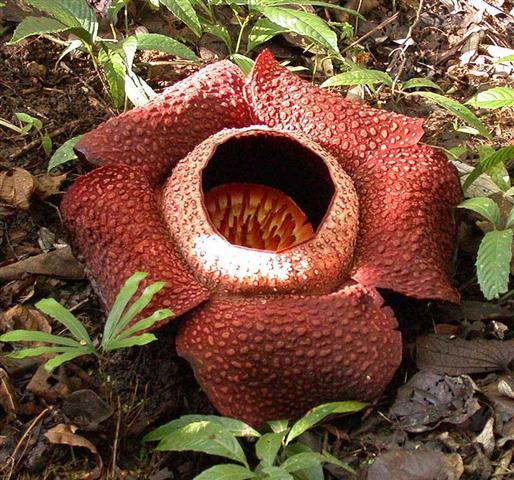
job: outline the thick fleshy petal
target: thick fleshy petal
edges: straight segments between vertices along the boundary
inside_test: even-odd
[[[346,100],[341,95],[324,90],[314,86],[291,73],[277,62],[269,51],[265,49],[256,60],[251,76],[245,86],[245,93],[256,121],[275,128],[302,133],[339,157],[343,166],[349,173],[353,172],[370,151],[391,149],[416,144],[423,135],[422,120],[377,109]]]
[[[238,418],[256,426],[262,425],[266,420],[297,417],[313,406],[325,402],[349,399],[369,400],[378,396],[389,382],[400,362],[402,353],[401,334],[394,329],[397,325],[391,309],[382,306],[382,299],[375,290],[367,290],[359,284],[350,284],[335,293],[319,296],[218,297],[187,315],[177,338],[177,352],[190,361],[199,382],[221,414]]]
[[[449,262],[455,249],[456,233],[456,224],[453,217],[453,207],[461,201],[461,187],[454,168],[443,155],[425,145],[372,154],[353,176],[360,203],[360,224],[356,266],[353,278],[366,285],[390,289],[420,299],[436,299],[458,302],[459,294],[450,284],[448,273]]]
[[[139,169],[146,174],[151,184],[155,185],[167,175],[176,162],[209,136],[224,128],[248,126],[251,122],[248,107],[242,96],[242,91],[244,79],[240,70],[231,62],[223,61],[205,67],[197,73],[174,85],[148,104],[111,119],[84,135],[75,148],[80,157],[92,164],[105,165],[118,165],[125,164]]]
[[[183,262],[180,254],[171,242],[165,228],[162,223],[152,190],[145,176],[133,168],[125,166],[108,166],[99,168],[79,178],[65,195],[61,207],[64,223],[71,234],[73,247],[85,265],[88,276],[107,308],[111,306],[117,293],[127,278],[138,270],[149,273],[144,285],[161,280],[167,284],[146,309],[151,312],[159,308],[170,308],[176,316],[198,305],[208,297],[206,290],[198,283]]]

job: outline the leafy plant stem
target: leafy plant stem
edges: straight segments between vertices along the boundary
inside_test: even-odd
[[[85,44],[85,47],[91,59],[94,68],[99,78],[101,83],[104,90],[107,94],[109,93],[109,89],[105,82],[104,78],[100,70],[96,56],[93,50],[93,47],[89,44]]]
[[[240,27],[240,29],[235,48],[235,53],[239,53],[244,31],[247,26],[251,20],[253,16],[253,15],[249,13],[242,23]]]

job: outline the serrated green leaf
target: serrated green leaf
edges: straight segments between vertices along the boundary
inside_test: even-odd
[[[226,430],[221,425],[207,421],[199,421],[182,427],[172,432],[161,440],[155,449],[163,451],[195,451],[225,457],[248,466],[247,461],[241,446],[234,435]]]
[[[152,33],[142,33],[136,35],[137,43],[137,48],[140,50],[150,50],[168,53],[175,56],[189,60],[196,61],[199,59],[192,50],[182,43],[170,37],[164,35]]]
[[[230,56],[230,60],[234,62],[241,70],[245,75],[248,75],[251,71],[255,63],[253,60],[243,55],[235,53]]]
[[[465,103],[480,108],[491,109],[496,109],[510,106],[514,106],[514,88],[504,86],[502,87],[495,87],[479,93],[475,96]]]
[[[497,165],[501,163],[505,164],[508,161],[514,158],[514,146],[510,146],[508,147],[504,147],[492,153],[485,158],[481,160],[475,168],[469,175],[464,183],[463,188],[464,191],[483,173],[487,174]]]
[[[279,451],[286,433],[285,431],[280,433],[268,433],[261,436],[257,442],[255,446],[256,454],[258,458],[262,461],[263,465],[268,466],[272,466],[274,463],[277,455]]]
[[[258,10],[273,23],[290,31],[307,38],[338,57],[340,56],[337,40],[337,36],[327,23],[319,17],[313,14],[297,10],[279,7],[267,7],[257,6]]]
[[[495,201],[489,198],[483,197],[476,197],[464,201],[457,207],[460,208],[471,210],[479,214],[489,221],[496,227],[499,225],[501,219],[499,206]]]
[[[65,31],[69,29],[69,27],[55,19],[44,17],[25,17],[18,25],[11,39],[8,43],[8,45],[14,44],[25,38],[30,36],[51,33],[56,33]]]
[[[247,51],[250,52],[254,50],[258,46],[270,40],[277,35],[283,33],[287,31],[286,29],[277,25],[269,20],[268,18],[262,17],[257,20],[250,31],[248,38],[248,42]]]
[[[103,351],[112,351],[117,349],[126,348],[134,346],[142,346],[157,340],[157,338],[154,334],[148,333],[144,333],[142,334],[122,339],[114,339],[108,342],[107,346],[103,347]]]
[[[28,330],[12,330],[0,336],[0,342],[41,342],[72,347],[81,347],[80,343],[70,338],[62,336],[54,335],[45,332]]]
[[[203,27],[205,32],[210,34],[224,42],[230,52],[234,51],[233,50],[233,44],[231,36],[226,27],[220,24],[207,24]]]
[[[477,256],[476,264],[478,281],[485,298],[489,300],[499,297],[500,294],[507,292],[509,282],[510,264],[512,257],[513,229],[506,230],[496,230],[486,233],[480,244]]]
[[[226,430],[230,433],[236,436],[247,436],[258,437],[261,435],[257,431],[245,423],[241,421],[232,418],[213,415],[194,415],[186,415],[160,426],[143,437],[144,442],[161,440],[170,434],[189,424],[205,421],[217,424],[222,428]]]
[[[299,453],[288,458],[281,464],[281,468],[290,473],[295,472],[299,470],[308,469],[316,466],[321,465],[322,460],[322,456],[318,453],[312,452],[305,452],[303,453]]]
[[[77,158],[77,157],[73,149],[76,144],[82,137],[82,134],[71,138],[68,140],[55,151],[50,159],[47,170],[50,171],[58,166],[73,160]]]
[[[187,25],[190,29],[196,36],[200,37],[202,33],[202,27],[200,23],[199,19],[193,7],[192,3],[188,0],[160,0],[160,3],[170,10],[177,18]]]
[[[118,109],[123,107],[125,100],[125,78],[126,68],[124,60],[121,54],[115,51],[103,49],[98,52],[98,58],[103,68],[104,74],[109,86],[109,91],[113,105]]]
[[[206,470],[195,477],[194,476],[194,480],[247,480],[253,478],[257,478],[255,474],[247,468],[238,465],[226,464],[221,465],[217,465]]]
[[[340,413],[352,413],[360,411],[368,405],[365,403],[353,401],[343,401],[341,402],[336,402],[324,404],[316,407],[312,409],[307,413],[293,425],[286,439],[286,445],[294,439],[309,429],[329,415]]]
[[[416,88],[433,88],[438,90],[442,90],[441,87],[431,80],[427,78],[413,78],[408,80],[402,84],[402,89],[405,90]]]
[[[35,307],[44,313],[50,316],[66,327],[77,340],[86,344],[92,347],[92,342],[86,330],[80,321],[68,310],[54,299],[52,297],[38,301],[35,305]]]
[[[44,364],[44,369],[48,372],[52,372],[56,368],[64,363],[69,361],[80,356],[87,355],[91,353],[91,352],[85,349],[83,350],[72,351],[60,354],[49,360]]]
[[[431,92],[419,91],[408,94],[411,95],[416,95],[421,96],[430,100],[442,107],[469,125],[477,130],[480,134],[489,139],[492,139],[492,136],[477,116],[466,107],[460,103],[450,98]]]
[[[380,83],[391,86],[393,82],[392,78],[386,73],[378,70],[356,69],[333,76],[326,80],[320,87],[323,88],[336,86],[359,85],[370,85]]]

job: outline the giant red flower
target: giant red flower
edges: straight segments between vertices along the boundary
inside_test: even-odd
[[[239,418],[256,425],[273,418],[296,416],[318,403],[348,398],[366,400],[379,396],[401,361],[401,337],[392,310],[384,305],[376,287],[390,289],[415,298],[458,301],[457,291],[450,285],[447,270],[456,231],[451,208],[460,200],[459,178],[442,155],[418,142],[423,133],[420,120],[356,104],[306,83],[280,66],[267,50],[258,57],[250,77],[245,80],[238,68],[226,61],[213,64],[172,87],[151,103],[110,120],[85,135],[75,148],[81,157],[98,168],[78,179],[63,199],[62,212],[74,246],[102,300],[108,308],[122,284],[135,271],[149,272],[147,281],[164,280],[168,283],[148,308],[170,307],[182,321],[176,343],[179,354],[189,360],[202,386],[220,413]]]

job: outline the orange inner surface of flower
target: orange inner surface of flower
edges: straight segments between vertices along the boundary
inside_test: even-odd
[[[265,185],[246,183],[229,183],[214,188],[204,195],[204,201],[211,221],[220,234],[224,236],[231,244],[257,249],[276,251],[285,249],[307,240],[313,236],[313,228],[306,215],[290,197],[281,191]]]

